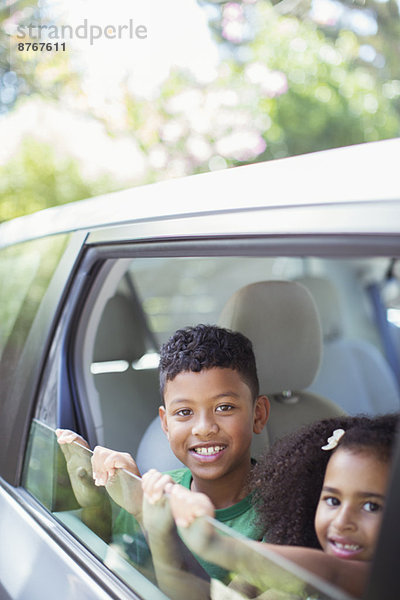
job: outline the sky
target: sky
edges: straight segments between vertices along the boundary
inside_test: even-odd
[[[218,50],[210,35],[205,13],[194,0],[115,0],[109,3],[103,3],[96,0],[57,0],[50,2],[53,14],[57,17],[57,21],[77,27],[87,19],[88,29],[92,25],[103,28],[109,25],[115,28],[115,38],[111,39],[102,38],[94,40],[90,44],[90,39],[75,39],[68,42],[71,48],[76,50],[76,58],[81,68],[85,70],[87,91],[92,94],[110,92],[121,79],[128,77],[128,82],[131,90],[151,98],[156,92],[159,85],[167,76],[172,65],[188,68],[200,81],[208,81],[216,77],[216,65],[218,61]],[[127,28],[120,30],[118,26],[129,25],[131,20],[134,36],[129,39]],[[136,36],[137,26],[141,27],[139,33],[141,37]],[[121,36],[118,40],[118,30]]]

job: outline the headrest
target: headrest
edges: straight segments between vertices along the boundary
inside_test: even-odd
[[[260,394],[279,394],[285,391],[300,391],[311,384],[318,370],[322,349],[321,330],[316,306],[308,290],[300,284],[290,281],[264,281],[248,285],[237,291],[228,301],[222,311],[219,321],[220,326],[243,333],[252,341],[256,359],[260,385]]]
[[[343,335],[343,325],[342,314],[338,292],[332,282],[326,278],[320,277],[304,276],[295,280],[308,288],[317,306],[321,323],[323,338],[326,341],[331,341],[340,337]]]
[[[100,362],[120,360],[125,360],[129,362],[136,361],[144,355],[146,351],[144,336],[142,334],[142,329],[135,319],[134,308],[130,300],[121,294],[117,294],[109,299],[103,311],[98,328],[94,345],[93,362]]]

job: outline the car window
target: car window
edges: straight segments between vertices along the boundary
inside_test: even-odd
[[[383,277],[390,259],[325,259],[313,257],[238,257],[137,258],[131,261],[98,314],[91,303],[81,317],[80,326],[82,333],[77,350],[85,346],[86,352],[76,360],[82,363],[83,387],[79,397],[87,399],[98,420],[99,443],[136,454],[143,433],[157,414],[161,402],[158,380],[158,353],[160,346],[178,328],[201,323],[218,323],[224,305],[237,290],[250,283],[274,280],[299,281],[305,285],[311,278],[330,285],[337,295],[338,309],[329,294],[320,301],[319,309],[323,336],[324,358],[321,364],[320,373],[312,385],[312,391],[335,402],[347,396],[353,400],[348,412],[377,412],[383,388],[389,409],[398,409],[400,405],[398,386],[386,363],[373,309],[363,278],[363,271],[375,272],[378,279]],[[365,373],[358,372],[351,386],[343,375],[339,380],[332,367],[340,360],[344,362],[343,369],[355,360],[364,366]],[[371,362],[378,363],[385,373],[382,377],[388,380],[387,389],[380,387],[380,378],[372,377],[373,367],[367,367]],[[360,405],[359,397],[373,396]],[[360,356],[365,350],[366,358]],[[333,321],[334,331],[330,329]]]
[[[194,325],[200,322],[213,323],[217,321],[223,306],[229,296],[242,286],[256,281],[268,279],[287,279],[294,278],[302,273],[304,262],[299,258],[282,258],[256,257],[252,258],[228,257],[189,257],[183,258],[177,257],[136,260],[131,263],[128,273],[135,285],[150,326],[159,343],[164,343],[176,329],[189,325]]]
[[[375,398],[366,412],[379,412],[381,399],[392,402],[392,410],[399,410],[400,396],[394,376],[387,364],[373,309],[365,285],[365,273],[373,273],[378,281],[383,282],[391,257],[361,258],[286,257],[256,256],[121,257],[115,260],[115,254],[104,277],[100,268],[96,269],[91,288],[78,297],[76,308],[71,302],[55,334],[40,393],[40,399],[24,464],[23,486],[65,527],[108,567],[143,597],[156,598],[160,593],[153,558],[145,537],[128,510],[120,509],[127,496],[132,498],[137,483],[121,471],[111,494],[102,493],[102,502],[87,505],[79,490],[89,488],[98,496],[91,479],[90,452],[78,446],[74,455],[76,477],[67,468],[68,459],[59,448],[54,433],[54,426],[66,426],[61,420],[67,402],[71,414],[81,408],[87,424],[92,423],[95,434],[91,441],[117,450],[130,452],[135,458],[146,453],[146,464],[166,471],[179,465],[163,468],[154,461],[172,454],[157,422],[158,408],[161,402],[158,378],[159,347],[178,328],[199,323],[217,323],[226,301],[241,287],[259,281],[300,281],[303,285],[310,284],[309,279],[328,281],[337,293],[341,306],[339,339],[323,324],[332,313],[329,297],[328,311],[315,300],[322,328],[324,354],[328,359],[328,366],[337,366],[331,355],[337,350],[344,359],[340,365],[340,375],[321,369],[322,379],[311,392],[336,402],[330,395],[337,392],[339,401],[347,390],[356,402],[354,412],[359,412],[361,393],[357,386],[363,384],[362,392],[373,392]],[[298,587],[290,592],[283,588],[283,598],[322,598],[341,598],[300,573]],[[389,382],[388,392],[383,394],[381,380],[360,352],[364,345],[368,347],[368,360],[378,362]],[[346,361],[352,370],[356,359],[363,369],[350,386],[344,375]],[[269,558],[246,546],[246,561],[259,565]],[[267,585],[262,577],[258,580],[261,565],[244,586]],[[297,424],[288,403],[288,420]],[[158,436],[153,437],[153,423],[158,425]],[[344,353],[344,345],[353,358]],[[161,437],[165,446],[158,446]]]
[[[166,525],[171,517],[167,497],[161,506],[144,506],[140,479],[120,468],[106,489],[94,486],[91,465],[91,451],[76,443],[59,446],[54,430],[36,420],[31,429],[24,479],[24,486],[40,500],[58,521],[97,556],[107,567],[145,599],[171,598],[175,600],[219,598],[251,598],[266,593],[265,598],[284,600],[316,600],[345,599],[346,595],[314,576],[288,563],[274,554],[250,545],[247,540],[214,519],[207,518],[207,562],[224,571],[224,576],[209,578],[187,547],[182,544],[177,555],[179,561],[160,559],[157,550],[162,541]],[[145,532],[150,527],[157,544],[148,544]],[[199,536],[204,523],[198,522],[192,535]],[[223,555],[222,568],[220,559],[212,558]]]
[[[8,387],[10,379],[16,369],[28,335],[38,309],[66,245],[66,236],[56,236],[24,243],[14,246],[5,248],[0,251],[0,275],[1,279],[0,294],[0,372],[3,394]]]
[[[36,419],[32,424],[26,457],[23,478],[23,486],[40,501],[65,528],[71,532],[107,566],[141,595],[148,598],[164,598],[164,594],[158,594],[155,585],[155,576],[150,553],[146,541],[134,519],[130,523],[130,531],[124,531],[118,523],[125,520],[125,512],[112,499],[103,488],[96,488],[93,482],[91,466],[91,451],[72,443],[64,455],[58,444],[54,430]],[[126,474],[122,471],[115,485],[123,488]],[[130,492],[135,494],[137,481],[133,481]]]

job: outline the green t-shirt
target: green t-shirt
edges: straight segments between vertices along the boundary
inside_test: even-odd
[[[251,500],[251,493],[238,503],[227,508],[215,510],[215,516],[216,520],[233,529],[248,538],[255,540],[261,540],[263,532],[262,528],[256,525],[256,512]],[[228,571],[212,563],[207,562],[195,555],[198,561],[210,577],[226,582],[229,577]],[[185,488],[190,489],[192,480],[192,474],[188,468],[182,468],[167,472],[174,480]]]

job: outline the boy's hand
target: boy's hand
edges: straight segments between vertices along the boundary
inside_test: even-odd
[[[168,597],[180,600],[185,600],[192,597],[198,600],[209,600],[209,577],[203,570],[178,535],[172,515],[169,494],[176,484],[170,476],[152,469],[142,476],[143,502],[143,521],[152,555],[154,566],[159,587]]]
[[[73,490],[76,498],[82,509],[81,517],[83,522],[107,543],[110,543],[111,533],[111,507],[104,490],[99,490],[94,484],[92,475],[91,456],[91,452],[89,452],[89,445],[85,439],[73,431],[64,429],[56,429],[57,440],[66,460],[67,468]]]
[[[170,476],[159,472],[154,469],[152,469],[145,473],[142,478],[143,500],[143,524],[148,534],[156,539],[165,541],[165,536],[171,534],[175,528],[168,500],[165,494],[175,483]]]
[[[103,504],[104,500],[103,494],[95,487],[92,476],[91,455],[89,451],[89,446],[85,439],[71,430],[57,429],[56,434],[58,443],[65,457],[67,468],[73,490],[79,504],[84,508],[96,506]]]
[[[142,486],[144,495],[146,499],[150,504],[154,504],[160,500],[164,493],[168,493],[171,488],[174,484],[174,480],[169,475],[160,473],[155,469],[151,469],[142,476]]]
[[[56,432],[57,440],[64,455],[72,487],[78,503],[83,507],[87,507],[97,505],[103,501],[94,485],[92,477],[91,458],[91,454],[85,449],[89,449],[88,443],[79,435],[71,430],[57,429]]]
[[[176,483],[170,490],[170,507],[177,526],[186,528],[198,517],[209,515],[211,517],[215,516],[214,506],[208,496],[202,493],[193,492]]]
[[[92,461],[93,478],[96,486],[106,486],[114,476],[117,468],[124,469],[140,478],[140,473],[134,460],[129,453],[114,451],[101,446],[96,446],[93,452]]]
[[[74,442],[78,443],[84,447],[89,449],[89,445],[85,439],[75,432],[71,430],[65,429],[56,429],[55,431],[57,438],[58,443],[61,445],[70,444]],[[63,448],[63,452],[68,449],[67,448]]]

